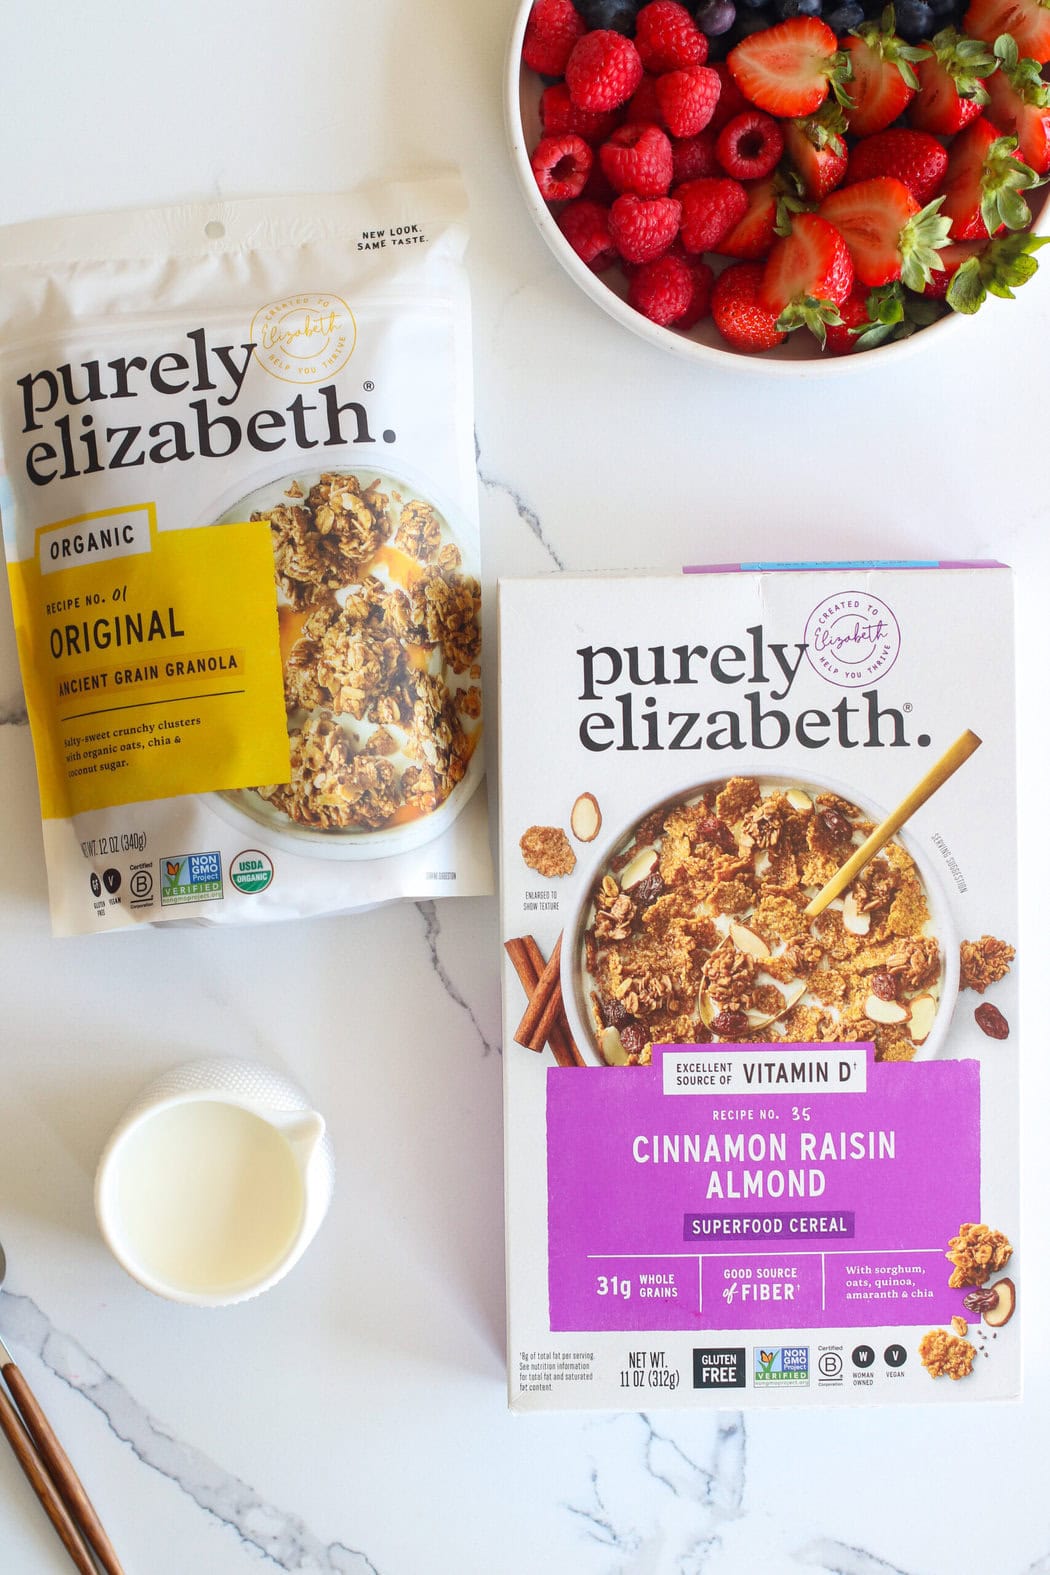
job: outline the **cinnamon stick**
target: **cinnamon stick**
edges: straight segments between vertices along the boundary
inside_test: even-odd
[[[546,966],[539,945],[531,935],[507,940],[505,948],[525,992],[527,999],[531,1001],[540,977]],[[565,1019],[559,990],[557,995],[558,1009],[553,1015],[546,1037],[558,1066],[584,1066],[583,1059],[572,1037]],[[543,1050],[543,1040],[528,1047]]]
[[[562,938],[560,934],[536,984],[514,1036],[516,1042],[530,1049],[542,1048],[546,1038],[537,1036],[541,1023],[549,1030],[554,1014],[560,1007],[560,963]],[[552,1004],[556,991],[559,997],[559,1001],[552,1011]]]

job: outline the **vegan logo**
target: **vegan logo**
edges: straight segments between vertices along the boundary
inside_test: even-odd
[[[754,1380],[756,1385],[771,1383],[782,1383],[809,1384],[809,1348],[804,1346],[783,1346],[785,1347],[756,1348],[754,1352]]]
[[[889,672],[896,661],[901,647],[901,632],[896,616],[884,601],[867,591],[844,591],[825,599],[814,608],[807,621],[804,634],[807,658],[816,672],[836,686],[850,688],[869,685]]]
[[[255,346],[255,359],[263,370],[281,381],[312,386],[338,373],[347,363],[355,349],[357,334],[356,322],[348,304],[338,296],[322,293],[294,294],[261,307],[252,318],[249,335]]]

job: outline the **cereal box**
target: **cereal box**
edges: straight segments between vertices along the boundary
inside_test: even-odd
[[[501,777],[510,1405],[518,1409],[887,1404],[1017,1397],[1023,1248],[1018,1235],[1015,829],[1010,572],[1000,564],[727,565],[668,577],[555,575],[500,584]]]

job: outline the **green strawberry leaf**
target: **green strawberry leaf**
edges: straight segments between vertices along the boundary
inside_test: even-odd
[[[1050,242],[1050,237],[1021,233],[1012,233],[994,239],[978,254],[968,259],[957,271],[948,288],[947,303],[954,310],[968,315],[977,311],[990,293],[1004,299],[1012,299],[1014,289],[1028,281],[1039,268],[1033,253]]]
[[[944,200],[943,196],[935,199],[908,220],[901,230],[898,245],[902,258],[901,281],[910,289],[920,293],[932,277],[933,272],[944,266],[937,253],[950,239],[951,220],[939,213]]]
[[[842,320],[838,307],[833,301],[806,296],[789,303],[781,313],[776,322],[777,330],[789,332],[804,326],[816,337],[823,350],[826,341],[826,327],[830,325],[841,326]]]
[[[1046,182],[1036,171],[1013,156],[1017,147],[1017,137],[1004,135],[991,143],[985,156],[981,180],[981,215],[989,235],[994,235],[1003,224],[1010,230],[1024,230],[1031,222],[1030,210],[1019,193],[1042,185]]]

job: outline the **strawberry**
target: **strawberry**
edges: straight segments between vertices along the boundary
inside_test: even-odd
[[[908,288],[920,292],[939,263],[937,252],[949,238],[950,220],[940,215],[941,197],[921,209],[907,187],[894,178],[882,176],[843,187],[826,197],[818,212],[839,229],[849,248],[857,278],[866,285],[877,286],[901,279]]]
[[[845,120],[841,107],[834,103],[826,103],[816,114],[788,121],[783,124],[786,151],[791,164],[799,179],[804,196],[811,201],[818,201],[842,181],[848,167],[848,155],[844,140]]]
[[[676,0],[652,0],[637,13],[634,41],[646,70],[657,75],[674,69],[705,64],[708,52],[708,42],[688,10]]]
[[[892,127],[861,140],[852,150],[846,184],[882,176],[892,176],[906,186],[920,206],[930,200],[939,189],[947,167],[948,156],[943,144],[929,133],[904,128]]]
[[[763,277],[763,269],[760,263],[740,262],[725,269],[715,282],[711,297],[711,312],[716,328],[731,347],[744,352],[759,352],[774,348],[787,338],[787,332],[776,327],[776,315],[759,301],[759,290]]]
[[[943,267],[935,272],[924,288],[923,295],[935,299],[945,299],[951,282],[959,268],[972,257],[978,256],[990,243],[986,240],[974,241],[950,241],[939,252]]]
[[[760,179],[772,173],[779,161],[784,150],[784,136],[779,122],[758,110],[750,109],[727,123],[717,137],[717,156],[724,172],[739,180]]]
[[[783,119],[811,114],[823,103],[830,90],[843,101],[846,61],[834,31],[817,17],[797,16],[750,35],[735,46],[727,57],[728,68],[741,93],[756,106]]]
[[[924,58],[926,51],[908,44],[896,34],[894,13],[891,5],[883,13],[880,21],[865,23],[843,42],[853,72],[849,88],[852,103],[847,108],[846,118],[849,130],[854,136],[863,137],[885,128],[901,114],[915,96],[920,84],[913,63]]]
[[[1017,157],[1017,138],[1004,136],[983,116],[958,134],[951,146],[944,186],[944,214],[950,219],[952,240],[979,239],[997,234],[1002,229],[1018,230],[1027,228],[1031,221],[1031,214],[1021,193],[1040,183],[1037,174]]]
[[[790,331],[805,324],[823,345],[826,334],[826,324],[840,322],[839,307],[852,290],[854,273],[849,251],[843,238],[832,224],[815,214],[801,213],[793,218],[790,234],[775,243],[766,263],[758,299],[775,316],[777,329]]]
[[[712,68],[699,65],[664,73],[656,79],[656,96],[665,125],[674,137],[690,137],[700,132],[711,120],[720,92],[720,79]]]
[[[602,170],[617,193],[631,192],[643,197],[665,196],[671,185],[673,166],[670,138],[658,127],[650,125],[628,125],[617,129],[598,151]]]
[[[644,263],[655,259],[667,250],[677,235],[682,215],[682,204],[671,197],[641,198],[629,193],[617,198],[610,209],[609,218],[610,235],[621,257],[628,263]]]
[[[931,41],[926,57],[917,63],[916,72],[920,86],[920,94],[910,109],[909,120],[912,127],[939,135],[952,136],[978,117],[989,100],[983,79],[996,70],[998,62],[986,45],[949,27],[937,33]]]
[[[779,182],[773,175],[753,183],[746,188],[749,204],[747,210],[737,223],[719,243],[717,249],[719,254],[743,260],[760,260],[767,257],[777,237]]]
[[[1006,34],[995,41],[994,51],[1000,62],[1000,69],[985,81],[990,100],[988,112],[995,124],[1018,139],[1018,151],[1023,161],[1042,175],[1050,171],[1050,88],[1042,78],[1039,63],[1031,58],[1021,58],[1015,41]]]
[[[1047,243],[1050,238],[1014,231],[983,244],[975,255],[961,261],[948,286],[947,299],[952,309],[969,315],[977,311],[989,293],[1008,299],[1014,299],[1014,289],[1026,282],[1039,269],[1033,253]]]
[[[1042,63],[1050,59],[1050,10],[1039,0],[972,0],[963,18],[963,27],[967,34],[990,45],[1001,35],[1008,34],[1015,40],[1019,53]]]
[[[701,178],[676,187],[675,195],[681,205],[681,241],[687,252],[696,254],[717,249],[723,239],[743,217],[748,207],[748,196],[742,184],[728,177],[720,178]]]
[[[856,285],[839,308],[840,322],[826,325],[824,349],[830,354],[839,355],[850,353],[858,348],[858,330],[870,325],[867,304],[867,287]]]

